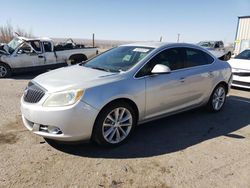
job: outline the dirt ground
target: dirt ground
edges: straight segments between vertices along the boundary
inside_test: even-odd
[[[85,143],[74,145],[49,145],[44,139],[29,132],[22,124],[19,107],[21,95],[31,76],[17,76],[13,79],[0,79],[0,87],[0,187],[113,187],[195,187],[199,188],[214,187],[238,187],[245,188],[250,187],[250,91],[232,89],[224,109],[220,113],[214,114],[208,113],[203,109],[198,109],[142,125],[137,127],[132,137],[126,144],[113,149],[101,148],[92,143]]]

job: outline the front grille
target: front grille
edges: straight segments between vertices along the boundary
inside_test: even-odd
[[[36,103],[40,101],[45,94],[45,90],[42,88],[34,84],[35,83],[30,82],[24,93],[24,101],[30,103]]]
[[[234,81],[231,83],[238,85],[246,86],[250,87],[250,83],[246,82],[236,81],[232,80]]]
[[[234,72],[233,75],[241,76],[245,77],[244,76],[248,77],[246,76],[250,76],[250,72]]]

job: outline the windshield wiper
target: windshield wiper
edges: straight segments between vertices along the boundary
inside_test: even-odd
[[[90,68],[99,70],[108,72],[112,72],[111,71],[110,69],[107,69],[99,67],[88,67]]]

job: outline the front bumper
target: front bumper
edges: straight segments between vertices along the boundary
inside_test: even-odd
[[[22,96],[21,103],[21,110],[23,122],[26,128],[34,133],[43,137],[61,141],[72,141],[89,140],[91,137],[93,126],[96,118],[98,114],[98,110],[97,110],[83,101],[79,101],[79,102],[71,106],[61,107],[43,107],[40,103],[36,104],[33,104],[25,102]],[[62,132],[60,134],[56,134],[47,132],[41,128],[45,126],[51,126],[59,128]]]
[[[232,86],[244,88],[250,89],[250,76],[243,76],[233,75],[233,77]]]

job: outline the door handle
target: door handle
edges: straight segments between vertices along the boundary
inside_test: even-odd
[[[40,55],[38,55],[38,58],[44,58],[44,56]]]

